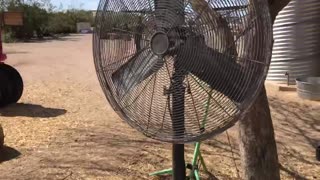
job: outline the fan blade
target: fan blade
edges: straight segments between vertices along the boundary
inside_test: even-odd
[[[140,83],[149,77],[163,66],[164,63],[162,59],[158,58],[149,48],[145,50],[138,53],[128,60],[128,62],[123,65],[117,70],[112,74],[112,80],[115,86],[116,90],[117,93],[120,98],[123,98],[126,94]]]
[[[180,67],[186,70],[196,76],[202,81],[203,81],[209,85],[214,89],[225,95],[235,102],[242,102],[243,100],[241,95],[246,85],[244,76],[249,72],[244,72],[250,70],[243,67],[236,63],[235,58],[229,55],[221,53],[209,47],[202,41],[197,38],[193,37],[189,37],[186,41],[186,43],[178,49],[175,60]]]
[[[163,66],[164,62],[162,59],[155,55],[154,56],[153,52],[149,49],[137,54],[133,58],[129,59],[127,63],[121,67],[112,75],[112,79],[119,97],[122,98],[131,90],[151,75],[157,71]],[[160,29],[171,28],[183,24],[184,20],[184,0],[177,0],[173,1],[169,0],[155,0],[155,20],[157,25]]]

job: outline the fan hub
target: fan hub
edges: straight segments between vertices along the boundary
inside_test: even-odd
[[[151,41],[151,49],[155,54],[159,55],[163,55],[168,51],[169,47],[169,39],[166,33],[162,32],[157,32],[152,36]]]

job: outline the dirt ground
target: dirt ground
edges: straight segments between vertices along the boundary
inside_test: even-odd
[[[5,133],[5,141],[6,147],[0,156],[0,179],[107,179],[160,179],[148,177],[148,173],[170,167],[171,163],[171,145],[148,139],[125,124],[113,111],[105,99],[97,80],[93,64],[91,39],[91,35],[73,35],[57,40],[51,40],[40,42],[8,44],[3,45],[8,55],[8,63],[20,70],[25,82],[25,92],[20,102],[7,108],[0,110],[0,122],[3,126]],[[273,84],[267,83],[268,92],[277,141],[282,179],[320,179],[320,163],[315,160],[315,147],[320,140],[320,102],[312,102],[299,99],[294,92],[279,92]],[[237,169],[241,171],[237,138],[237,126],[227,131],[230,136],[231,146],[229,144],[225,133],[204,142],[202,151],[209,170],[212,174],[220,179],[241,179]],[[187,145],[187,160],[191,160],[193,145]]]

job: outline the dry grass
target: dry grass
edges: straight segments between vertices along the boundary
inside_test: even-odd
[[[15,54],[9,57],[11,64],[21,64],[17,67],[22,73],[26,82],[26,89],[24,95],[19,104],[0,110],[0,122],[4,129],[6,137],[5,142],[7,147],[2,155],[0,167],[1,174],[0,179],[116,179],[159,179],[149,177],[148,173],[169,167],[171,163],[171,145],[146,138],[122,122],[107,103],[96,81],[89,45],[91,37],[85,36],[77,36],[68,41],[27,44],[17,44],[6,46],[8,51],[14,52],[18,50],[25,51],[29,55]],[[320,106],[319,102],[302,101],[296,97],[295,93],[279,93],[272,85],[268,85],[268,91],[273,118],[276,131],[282,178],[287,179],[319,179],[320,163],[316,161],[314,147],[320,136]],[[203,143],[202,151],[210,171],[220,179],[238,179],[236,166],[241,170],[237,140],[237,130],[236,126],[228,131],[230,136],[233,154],[225,133]],[[187,160],[191,161],[192,145],[187,145]],[[83,48],[81,52],[73,53],[78,48]],[[69,51],[62,49],[69,47]]]

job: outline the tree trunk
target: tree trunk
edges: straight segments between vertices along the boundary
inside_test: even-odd
[[[280,179],[280,174],[279,170],[276,144],[274,135],[274,131],[267,97],[265,87],[263,89],[259,95],[254,105],[247,115],[245,119],[239,121],[239,128],[240,150],[244,175],[244,179],[249,180],[276,180]]]
[[[3,147],[4,143],[4,134],[3,129],[0,123],[0,151]]]
[[[247,180],[279,180],[280,178],[279,164],[276,144],[273,125],[269,107],[269,105],[265,87],[263,87],[255,103],[251,109],[243,120],[239,121],[239,141],[240,151],[242,162],[242,166],[244,174],[243,177]],[[272,20],[273,23],[278,13],[288,4],[290,0],[269,0],[270,11]]]

